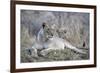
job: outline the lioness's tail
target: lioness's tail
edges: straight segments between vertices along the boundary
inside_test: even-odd
[[[69,43],[67,42],[65,42],[65,46],[68,48],[70,48],[70,49],[75,51],[79,53],[85,54],[87,53],[75,47]]]

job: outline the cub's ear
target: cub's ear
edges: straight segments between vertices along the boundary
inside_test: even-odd
[[[46,24],[47,23],[43,22],[42,27],[44,28]]]

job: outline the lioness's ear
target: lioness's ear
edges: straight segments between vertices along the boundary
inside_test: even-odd
[[[47,23],[43,22],[42,27],[44,28],[46,24]]]

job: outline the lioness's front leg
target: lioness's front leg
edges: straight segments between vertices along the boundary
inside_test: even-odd
[[[46,56],[50,51],[52,49],[48,48],[43,50],[39,53],[43,56]]]

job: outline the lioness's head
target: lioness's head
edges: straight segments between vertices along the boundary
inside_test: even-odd
[[[45,40],[49,40],[48,39],[53,37],[54,35],[54,29],[52,29],[52,25],[46,24],[48,23],[43,23],[42,25],[44,33]]]

